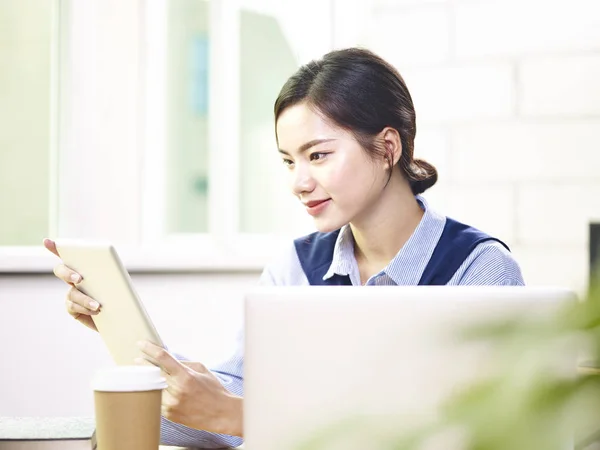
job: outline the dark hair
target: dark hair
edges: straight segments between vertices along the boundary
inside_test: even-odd
[[[414,194],[419,194],[435,184],[438,176],[435,167],[425,161],[413,157],[416,128],[416,116],[411,96],[401,76],[395,68],[378,56],[368,50],[357,48],[351,48],[329,52],[321,60],[314,60],[303,66],[289,79],[282,88],[274,106],[275,122],[286,108],[304,102],[337,125],[351,132],[372,158],[385,157],[391,160],[392,156],[375,138],[386,126],[398,130],[402,145],[402,154],[398,163]]]

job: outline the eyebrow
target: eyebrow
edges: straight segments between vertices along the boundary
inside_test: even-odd
[[[327,139],[318,139],[312,140],[306,143],[299,147],[298,152],[301,153],[313,147],[322,143],[333,141],[335,140],[334,138],[331,138]],[[290,155],[287,151],[282,149],[278,149],[279,152],[283,154]]]

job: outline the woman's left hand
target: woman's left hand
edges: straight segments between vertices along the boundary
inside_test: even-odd
[[[147,341],[143,341],[138,344],[145,360],[161,368],[167,381],[168,387],[163,393],[161,410],[164,417],[169,420],[196,429],[217,433],[243,437],[243,413],[242,398],[231,393],[225,389],[216,376],[201,363],[195,362],[179,361],[166,350]]]

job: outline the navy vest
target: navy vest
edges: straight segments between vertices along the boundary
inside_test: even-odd
[[[461,265],[478,244],[487,241],[497,241],[509,250],[505,243],[474,228],[449,218],[447,218],[442,234],[422,275],[418,285],[446,285]],[[308,280],[310,285],[351,285],[350,277],[336,274],[326,280],[322,280],[332,262],[335,243],[340,230],[328,233],[316,232],[304,237],[296,239],[294,242],[301,266]]]

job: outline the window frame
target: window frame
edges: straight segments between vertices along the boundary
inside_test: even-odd
[[[231,154],[239,154],[240,14],[243,7],[239,0],[208,0],[210,38],[208,142],[209,154],[208,233],[166,234],[166,203],[165,174],[165,92],[159,86],[165,86],[166,0],[136,0],[124,9],[118,1],[99,1],[55,0],[54,26],[51,141],[50,146],[50,237],[80,235],[84,230],[87,237],[112,240],[130,272],[166,272],[199,271],[255,272],[260,270],[278,253],[285,250],[299,233],[245,233],[240,230],[240,158],[231,158]],[[43,248],[40,241],[40,246],[0,246],[0,273],[31,272],[48,273],[59,260]],[[335,16],[333,6],[337,0],[329,0],[331,8],[324,8],[324,22],[333,26],[319,50],[302,55],[300,64],[333,48]],[[132,60],[116,77],[106,80],[98,71],[102,63],[120,70],[119,62]],[[106,171],[81,170],[85,163],[114,168],[121,166],[115,177],[106,177]],[[121,45],[110,47],[111,42],[103,42],[107,28],[114,35]],[[118,127],[111,116],[116,113],[134,127]],[[126,81],[138,80],[135,94],[126,90]],[[116,7],[125,18],[115,22],[110,18]],[[94,205],[85,216],[79,209],[86,201]],[[123,229],[110,222],[116,218],[126,225]],[[116,192],[124,192],[126,198],[115,200]],[[123,103],[128,113],[115,109]],[[133,33],[129,28],[134,22],[137,28]]]

